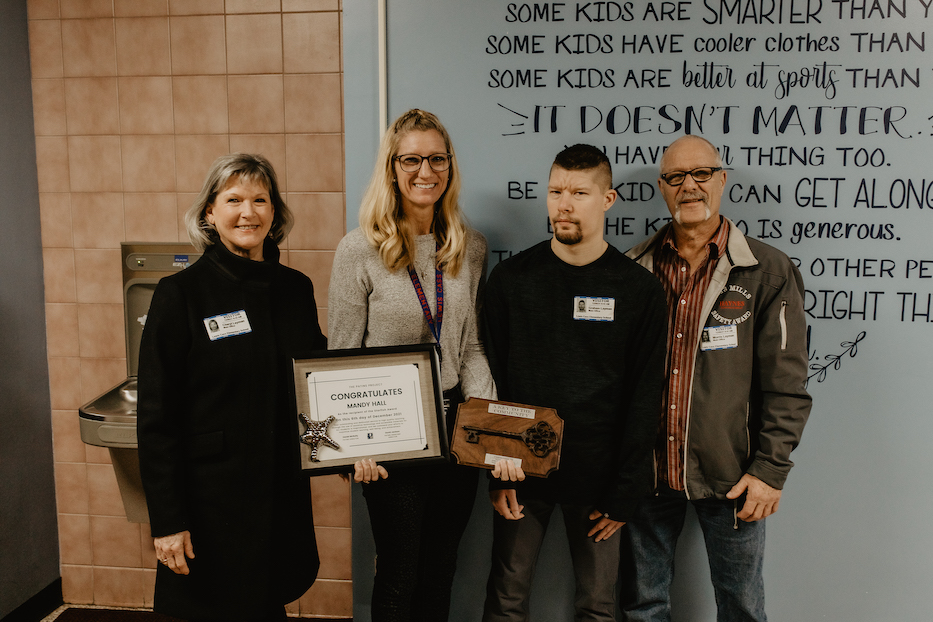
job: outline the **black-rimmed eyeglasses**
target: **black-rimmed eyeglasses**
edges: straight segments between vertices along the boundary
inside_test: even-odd
[[[687,171],[675,171],[659,175],[661,179],[670,186],[675,187],[681,185],[685,180],[687,175],[690,175],[693,180],[698,183],[709,181],[716,172],[723,170],[723,167],[700,167]]]
[[[451,154],[445,153],[438,153],[427,156],[423,156],[416,154],[406,154],[395,156],[394,159],[398,161],[402,171],[407,172],[415,172],[420,169],[424,160],[427,160],[431,169],[435,172],[442,172],[448,170],[451,164]]]

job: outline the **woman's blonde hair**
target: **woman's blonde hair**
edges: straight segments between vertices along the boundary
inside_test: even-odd
[[[224,191],[232,180],[239,179],[253,183],[260,183],[267,189],[274,211],[269,236],[276,244],[281,243],[293,227],[294,218],[280,193],[275,172],[270,162],[260,154],[232,153],[218,158],[213,162],[200,192],[192,205],[185,213],[184,220],[189,239],[198,251],[203,251],[218,241],[219,237],[215,227],[205,219],[207,207],[213,204],[218,194]]]
[[[400,116],[385,133],[379,148],[375,170],[362,200],[359,219],[362,232],[370,243],[377,249],[386,267],[391,271],[413,265],[415,250],[413,224],[406,219],[402,209],[400,193],[395,180],[394,160],[401,140],[408,132],[436,130],[443,137],[447,151],[451,156],[447,188],[435,207],[432,232],[439,246],[436,257],[437,267],[454,276],[458,274],[466,252],[467,228],[459,205],[460,177],[456,156],[448,133],[437,117],[432,113],[413,108]]]

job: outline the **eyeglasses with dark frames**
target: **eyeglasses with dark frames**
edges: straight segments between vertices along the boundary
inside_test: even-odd
[[[417,171],[421,168],[423,160],[427,160],[431,169],[435,172],[442,172],[448,170],[451,164],[452,155],[448,153],[438,153],[427,156],[423,156],[416,154],[406,154],[395,156],[393,159],[398,161],[402,171],[411,173]]]
[[[683,184],[688,174],[693,180],[698,183],[702,183],[710,180],[714,173],[723,170],[723,167],[700,167],[687,171],[674,171],[660,175],[661,179],[670,186],[675,187]]]

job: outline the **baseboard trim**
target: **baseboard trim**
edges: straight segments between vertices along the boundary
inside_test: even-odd
[[[0,622],[39,622],[63,604],[62,585],[62,579],[58,578],[34,596],[6,616],[2,618]]]

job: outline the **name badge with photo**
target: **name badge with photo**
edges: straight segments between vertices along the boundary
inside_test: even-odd
[[[203,319],[204,324],[211,342],[227,337],[250,333],[251,329],[245,310],[238,311],[214,316]]]
[[[573,320],[600,321],[614,321],[614,310],[615,302],[614,298],[602,297],[597,297],[575,296],[573,304]]]
[[[737,326],[733,325],[728,325],[724,326],[710,326],[703,328],[700,341],[700,347],[701,351],[706,351],[736,348],[738,345],[738,333]]]

